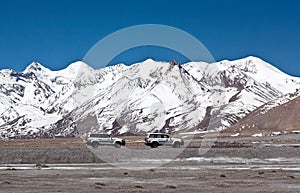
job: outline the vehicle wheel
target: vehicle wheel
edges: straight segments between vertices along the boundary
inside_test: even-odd
[[[158,147],[158,143],[156,142],[152,142],[151,147],[152,148],[157,148]]]
[[[120,148],[121,147],[121,143],[119,142],[117,142],[114,144],[115,148]]]
[[[99,144],[97,143],[99,142],[92,142],[91,146],[94,148],[97,148]]]
[[[180,148],[180,143],[176,142],[173,144],[174,149],[175,148]]]

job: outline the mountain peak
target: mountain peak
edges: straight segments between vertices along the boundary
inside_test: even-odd
[[[26,68],[23,72],[26,73],[32,72],[45,71],[49,71],[49,69],[48,69],[39,63],[39,62],[34,61],[27,67]]]
[[[92,67],[85,63],[81,61],[77,61],[73,63],[72,63],[66,68],[62,71],[69,71],[69,72],[77,74],[78,73],[82,73],[95,71],[94,70]]]
[[[244,58],[242,58],[242,59],[250,61],[250,60],[253,61],[264,61],[260,58],[255,56],[250,56],[252,55],[248,56]]]
[[[178,65],[179,66],[180,65],[179,62],[177,62],[174,58],[171,62],[170,60],[170,64],[174,65]]]
[[[82,61],[76,61],[70,64],[69,65],[67,68],[75,68],[82,67],[86,68],[93,69],[93,68],[84,62]]]
[[[262,59],[254,56],[249,56],[238,60],[235,61],[242,63],[242,64],[250,66],[251,65],[258,69],[258,71],[268,73],[268,72],[272,72],[278,74],[280,74],[286,76],[288,75],[286,74],[276,67],[274,66]]]
[[[155,62],[152,58],[149,58],[144,61],[142,63]]]

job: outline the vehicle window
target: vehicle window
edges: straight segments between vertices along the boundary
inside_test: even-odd
[[[107,134],[90,134],[90,137],[95,138],[108,138],[111,137]]]
[[[148,137],[153,138],[157,138],[157,135],[153,134],[149,134],[151,135]]]
[[[168,135],[164,135],[164,138],[169,138],[169,136]]]
[[[107,134],[101,134],[100,137],[103,138],[109,138],[109,135]]]

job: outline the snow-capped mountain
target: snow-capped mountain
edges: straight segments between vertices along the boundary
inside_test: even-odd
[[[200,81],[202,81],[215,88],[219,86],[223,87],[221,89],[227,88],[232,89],[228,92],[222,91],[231,97],[226,105],[221,110],[223,124],[228,127],[236,122],[247,114],[263,104],[275,99],[285,94],[295,92],[296,88],[299,88],[299,78],[292,77],[282,72],[273,66],[256,57],[249,57],[234,61],[227,61],[227,60],[211,64],[199,63],[188,63],[183,66],[195,77]]]
[[[143,62],[127,66],[121,64],[97,70],[93,69],[83,62],[76,62],[71,64],[65,69],[58,71],[51,71],[35,61],[22,72],[17,72],[10,70],[0,70],[0,133],[2,137],[67,136],[81,135],[92,130],[103,130],[116,134],[122,134],[129,133],[133,134],[154,131],[176,132],[213,129],[214,130],[222,130],[232,125],[263,104],[293,92],[300,87],[300,79],[286,74],[260,59],[253,56],[234,61],[223,61],[210,64],[199,62],[191,62],[180,66],[176,61],[168,62],[159,62],[149,59]]]

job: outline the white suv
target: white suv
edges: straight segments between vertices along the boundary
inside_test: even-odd
[[[105,133],[100,133],[98,134],[92,134],[88,135],[86,142],[86,144],[91,146],[95,148],[96,148],[100,145],[111,145],[117,148],[120,148],[121,146],[125,146],[125,140],[118,138],[113,138],[109,135]]]
[[[171,146],[175,148],[179,148],[182,145],[184,145],[184,141],[182,139],[176,138],[169,138],[171,137],[167,134],[161,133],[149,133],[145,139],[145,145],[150,146],[152,148],[157,148],[159,146]]]

